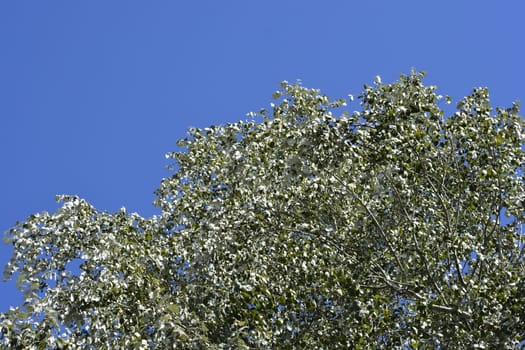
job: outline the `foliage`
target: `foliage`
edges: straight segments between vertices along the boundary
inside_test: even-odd
[[[457,111],[446,118],[442,106],[450,100],[436,94],[436,87],[423,85],[423,73],[413,72],[392,84],[383,84],[378,77],[374,86],[365,86],[361,99],[361,111],[334,116],[347,104],[342,100],[331,100],[316,90],[282,82],[272,113],[262,110],[254,120],[190,130],[187,138],[177,141],[181,150],[167,155],[175,160],[176,170],[170,178],[164,179],[156,193],[162,215],[146,219],[122,210],[114,214],[102,213],[75,196],[60,196],[63,206],[55,213],[33,215],[7,232],[7,241],[14,245],[14,255],[4,273],[7,278],[17,275],[26,303],[1,315],[2,345],[12,348],[130,349],[199,348],[311,348],[512,348],[525,338],[524,202],[524,124],[516,108],[491,110],[487,88],[478,88],[457,104]]]

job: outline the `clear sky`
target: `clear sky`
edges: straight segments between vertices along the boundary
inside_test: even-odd
[[[440,93],[451,95],[456,101],[477,86],[488,86],[495,105],[507,107],[518,98],[525,103],[524,26],[525,2],[521,0],[433,1],[270,0],[260,1],[173,0],[139,1],[130,0],[54,1],[0,1],[0,233],[5,231],[32,213],[56,210],[55,194],[78,194],[100,209],[112,212],[123,206],[148,217],[158,212],[152,205],[153,193],[162,178],[170,175],[164,154],[175,149],[175,141],[184,136],[188,126],[200,127],[246,119],[246,113],[268,107],[278,82],[302,80],[305,86],[319,88],[334,98],[360,94],[363,84],[372,84],[375,75],[380,75],[384,82],[391,82],[414,67],[428,72],[426,83],[438,85]],[[0,312],[22,301],[12,282],[0,283]],[[12,249],[3,242],[0,246],[0,265],[6,265]]]

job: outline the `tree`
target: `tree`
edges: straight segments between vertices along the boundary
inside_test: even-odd
[[[446,118],[442,106],[451,100],[436,94],[436,87],[423,85],[423,73],[414,72],[391,84],[382,84],[379,78],[360,95],[361,111],[339,114],[347,102],[328,98],[317,90],[282,82],[272,113],[263,110],[251,120],[202,129],[190,128],[187,138],[178,141],[179,151],[167,155],[176,161],[173,176],[162,181],[155,195],[163,214],[148,219],[122,210],[113,214],[99,211],[75,196],[58,197],[64,204],[56,213],[34,214],[7,232],[7,241],[14,245],[14,254],[5,271],[6,278],[17,275],[26,303],[0,316],[1,344],[11,348],[145,349],[186,348],[358,348],[514,348],[525,338],[524,202],[524,123],[516,107],[492,110],[487,89],[479,87],[457,104],[457,111]]]

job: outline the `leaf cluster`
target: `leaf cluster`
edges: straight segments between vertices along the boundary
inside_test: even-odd
[[[168,155],[175,163],[175,173],[160,183],[155,204],[163,210],[159,217],[145,218],[122,211],[112,214],[101,212],[76,196],[60,196],[63,206],[58,212],[33,215],[7,232],[6,240],[14,245],[14,255],[5,270],[6,279],[16,275],[26,303],[0,315],[0,344],[10,348],[72,349],[257,348],[356,348],[514,348],[525,339],[523,304],[525,300],[524,221],[524,122],[516,107],[492,110],[487,89],[478,88],[458,103],[456,112],[446,117],[442,105],[451,101],[436,93],[436,87],[423,85],[424,73],[414,71],[391,84],[383,84],[379,78],[360,95],[361,111],[336,115],[347,105],[345,100],[333,100],[314,89],[283,82],[270,112],[265,110],[252,114],[257,119],[201,129],[191,127],[186,138],[178,141],[179,150]]]

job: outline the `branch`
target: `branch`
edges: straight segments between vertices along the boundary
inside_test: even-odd
[[[415,230],[412,230],[412,236],[416,247],[416,251],[424,263],[426,272],[432,283],[438,292],[443,296],[442,289],[438,285],[433,275],[430,270],[428,260],[423,252],[420,247],[419,242],[415,233]],[[401,205],[402,210],[407,220],[411,222],[412,220],[406,208],[405,201],[403,201],[400,194],[398,190],[394,185],[392,178],[388,174],[384,173],[385,176],[390,185],[399,201]]]
[[[408,285],[391,279],[386,272],[380,266],[376,264],[376,266],[379,270],[383,276],[383,279],[386,284],[397,292],[406,292],[414,297],[418,300],[426,303],[430,300],[419,293],[403,286],[407,286]],[[437,311],[451,313],[457,313],[463,316],[471,318],[472,314],[454,307],[438,304],[430,304],[431,308]]]
[[[429,178],[427,174],[425,177],[427,181],[438,198],[439,202],[442,207],[446,220],[446,226],[448,233],[451,238],[454,236],[454,231],[452,228],[451,220],[450,218],[448,209],[445,203],[440,191],[437,190],[433,183]],[[466,289],[468,288],[463,278],[462,273],[462,269],[460,269],[457,255],[454,248],[454,262],[457,272],[459,280],[461,285]]]
[[[378,229],[382,237],[387,244],[388,248],[394,257],[398,265],[401,269],[404,274],[406,271],[390,240],[375,216],[361,198],[356,195],[341,179],[335,175],[333,175],[335,179],[345,187],[366,211],[368,215],[372,220],[374,224]]]

